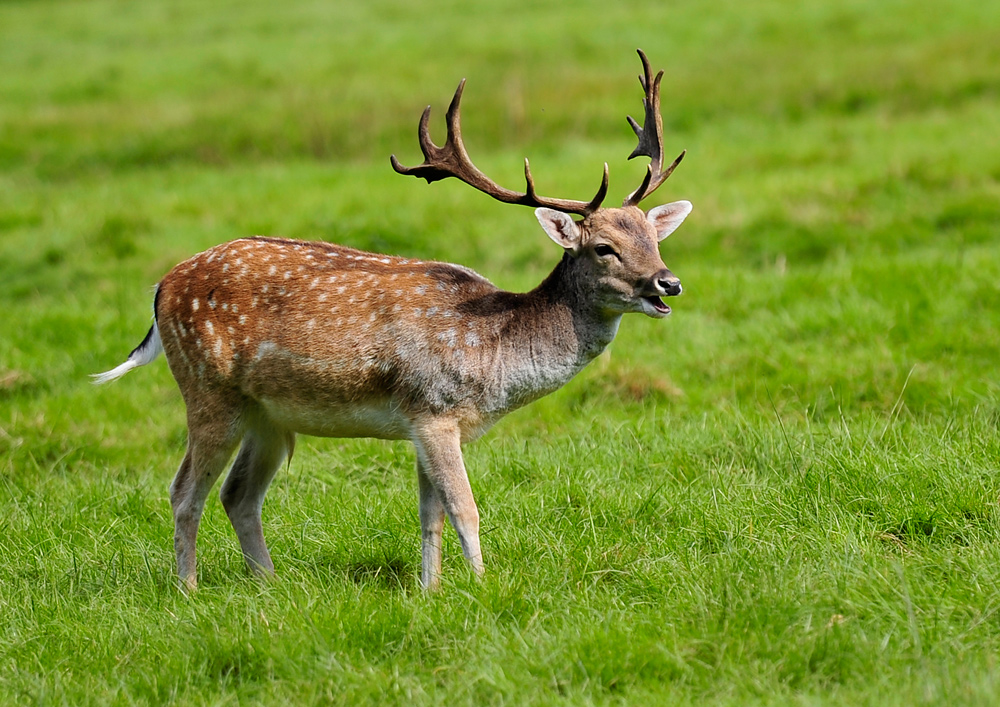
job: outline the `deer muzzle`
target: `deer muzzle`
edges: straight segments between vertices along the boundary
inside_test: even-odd
[[[664,268],[650,278],[648,287],[642,297],[642,311],[649,316],[656,318],[664,317],[671,313],[671,308],[663,302],[661,298],[680,295],[682,291],[682,287],[678,278],[671,273],[668,269]]]
[[[663,296],[676,296],[681,294],[683,289],[679,279],[668,269],[665,268],[652,277],[655,289]]]

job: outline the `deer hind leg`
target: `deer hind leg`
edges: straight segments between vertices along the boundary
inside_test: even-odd
[[[467,476],[461,451],[460,433],[456,423],[446,420],[433,420],[415,425],[414,442],[418,458],[418,470],[423,469],[421,492],[421,516],[423,535],[424,572],[430,569],[430,576],[424,576],[424,586],[432,587],[436,581],[432,574],[440,567],[440,531],[435,535],[435,516],[440,517],[437,502],[442,506],[459,537],[464,555],[477,575],[482,575],[484,570],[479,538],[479,514]],[[429,484],[436,493],[437,503],[424,491]],[[429,542],[437,539],[437,549]],[[425,507],[428,524],[424,527]]]
[[[173,510],[175,529],[174,540],[179,578],[186,589],[193,590],[197,584],[196,557],[196,540],[200,521],[208,494],[231,456],[240,436],[239,417],[237,411],[227,411],[216,406],[197,407],[198,412],[193,414],[189,405],[188,425],[189,429],[187,452],[170,487],[170,497]]]
[[[259,425],[248,430],[236,459],[223,484],[220,495],[224,507],[238,537],[245,560],[252,571],[262,575],[273,575],[274,569],[263,535],[261,515],[264,498],[270,484],[283,461],[291,455],[294,444],[294,434],[285,430]]]

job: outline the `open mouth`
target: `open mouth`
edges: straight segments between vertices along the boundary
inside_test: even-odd
[[[659,296],[647,296],[642,299],[649,303],[658,314],[668,314],[671,312],[671,308],[663,302]]]

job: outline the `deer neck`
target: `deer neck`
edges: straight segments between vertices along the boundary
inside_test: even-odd
[[[603,351],[616,335],[621,317],[601,310],[588,295],[588,286],[578,275],[572,258],[565,254],[562,260],[545,280],[535,289],[522,295],[496,294],[512,298],[503,331],[499,334],[500,371],[504,379],[501,386],[506,392],[502,408],[513,409],[554,391],[566,383]]]
[[[621,313],[610,313],[596,302],[593,284],[582,275],[575,259],[565,252],[563,257],[547,278],[531,293],[540,304],[539,310],[545,314],[545,318],[568,327],[573,332],[563,340],[575,354],[582,368],[602,352],[616,336],[621,318]]]

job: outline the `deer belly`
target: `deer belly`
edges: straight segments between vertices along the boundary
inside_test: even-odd
[[[390,400],[327,404],[322,406],[298,403],[292,404],[287,400],[263,398],[258,401],[270,420],[281,427],[299,433],[322,437],[371,437],[385,439],[410,439],[411,428],[408,420]]]

